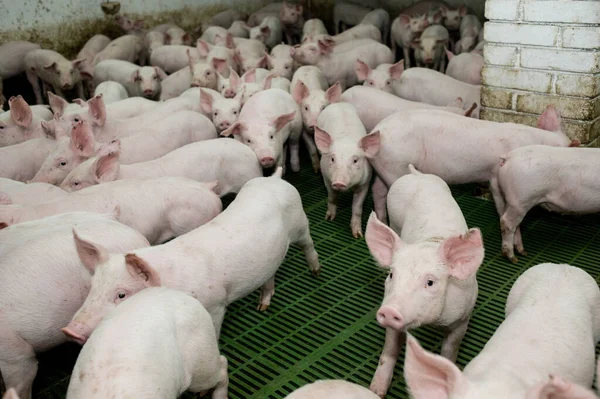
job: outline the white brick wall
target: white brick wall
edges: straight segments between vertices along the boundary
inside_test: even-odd
[[[579,126],[570,130],[580,138],[591,141],[600,136],[600,124],[596,123],[600,114],[600,25],[600,0],[487,0],[485,13],[489,21],[485,25],[484,37],[488,43],[483,51],[486,65],[483,71],[483,84],[488,89],[482,91],[482,101],[487,112],[482,113],[483,118],[501,115],[508,118],[514,116],[516,120],[531,120],[531,112],[540,112],[550,103],[554,103],[559,110],[573,119],[571,126]]]

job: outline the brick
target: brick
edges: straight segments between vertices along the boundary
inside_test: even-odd
[[[561,124],[563,132],[571,139],[578,139],[584,144],[589,143],[598,136],[598,121],[590,122],[584,122],[563,118]],[[539,115],[519,113],[513,111],[509,111],[483,108],[480,113],[480,119],[497,122],[506,123],[518,123],[530,126],[536,126]]]
[[[493,88],[485,86],[483,86],[481,92],[481,105],[485,107],[501,109],[512,109],[512,100],[515,92],[510,90]]]
[[[575,27],[571,28],[564,28],[562,35],[562,46],[566,48],[600,49],[600,29],[597,27]]]
[[[591,24],[597,24],[600,19],[600,1],[528,1],[524,3],[523,14],[524,21],[549,22],[553,22]]]
[[[482,75],[483,85],[490,86],[538,92],[543,93],[550,93],[552,88],[552,74],[545,72],[524,70],[520,69],[487,66],[483,68]]]
[[[484,48],[484,59],[487,64],[495,65],[510,66],[517,66],[518,54],[518,48],[513,46],[500,46],[488,43]]]
[[[570,72],[593,73],[600,72],[600,52],[596,51],[580,51],[536,48],[522,48],[520,60],[522,67],[540,69],[565,71]]]
[[[546,95],[531,93],[518,93],[516,103],[516,111],[521,112],[537,114],[542,114],[548,105],[554,105],[557,109],[563,118],[592,121],[600,116],[600,96],[593,99],[589,99],[577,97],[570,97],[550,95]]]
[[[517,20],[518,15],[519,1],[515,0],[487,0],[485,6],[485,17],[490,20]]]
[[[556,83],[556,93],[560,95],[587,97],[595,97],[600,95],[600,74],[592,75],[562,74],[558,76]]]
[[[535,45],[544,46],[555,46],[560,36],[560,27],[548,25],[537,25],[514,23],[509,23],[489,22],[485,24],[484,37],[488,42],[495,42],[517,44]]]

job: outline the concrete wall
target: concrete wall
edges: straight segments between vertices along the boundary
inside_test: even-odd
[[[487,0],[486,17],[490,20],[485,26],[485,38],[488,42],[484,52],[486,66],[483,71],[482,110],[481,117],[488,120],[507,121],[535,125],[538,116],[550,104],[555,105],[563,117],[563,130],[572,138],[597,145],[600,129],[600,1],[510,0]]]

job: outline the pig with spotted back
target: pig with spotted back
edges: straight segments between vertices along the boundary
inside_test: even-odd
[[[446,53],[449,61],[446,73],[449,76],[457,80],[473,85],[482,85],[482,69],[485,63],[483,56],[475,52],[463,53],[456,55],[446,49]]]
[[[25,41],[11,41],[0,46],[0,110],[6,100],[3,95],[2,84],[3,79],[7,79],[17,75],[25,71],[26,66],[24,61],[25,57],[30,51],[40,49],[40,45]]]
[[[10,112],[0,114],[0,147],[12,146],[29,140],[39,138],[44,136],[44,132],[41,125],[42,119],[35,115],[31,108],[20,95],[9,99]]]
[[[377,174],[373,187],[373,194],[375,209],[380,220],[385,220],[385,200],[387,189],[397,179],[409,172],[408,165],[412,164],[420,171],[437,175],[448,184],[481,183],[490,181],[500,157],[515,148],[536,144],[564,147],[575,145],[560,129],[560,116],[551,105],[539,119],[537,128],[518,124],[493,122],[464,117],[443,111],[431,110],[411,110],[396,113],[382,120],[362,142],[362,146]]]
[[[200,88],[200,102],[203,113],[211,118],[216,128],[219,133],[228,128],[236,122],[240,114],[242,105],[241,100],[241,94],[233,98],[224,98],[222,95],[215,91],[211,93]]]
[[[101,83],[107,81],[114,81],[124,85],[130,97],[141,96],[150,99],[156,99],[161,94],[161,82],[168,77],[165,72],[157,67],[140,67],[127,61],[117,60],[105,60],[96,65],[94,71],[94,86],[98,86]]]
[[[397,180],[391,187],[388,196],[388,207],[390,218],[390,227],[379,221],[374,212],[370,216],[366,232],[366,242],[372,255],[381,267],[389,268],[390,272],[385,282],[385,292],[383,302],[377,313],[377,322],[386,329],[385,343],[378,366],[371,384],[371,389],[380,396],[384,397],[391,383],[396,362],[405,338],[406,331],[424,325],[434,325],[444,329],[445,335],[441,351],[442,355],[454,363],[458,353],[459,346],[465,334],[478,294],[476,273],[484,258],[484,249],[481,232],[476,228],[469,229],[462,213],[447,184],[435,175],[423,174],[410,165],[408,174]]]
[[[242,109],[237,122],[221,134],[227,136],[233,135],[235,139],[247,145],[254,150],[261,165],[266,169],[274,166],[284,167],[287,153],[287,146],[290,150],[290,162],[294,172],[299,171],[299,142],[302,131],[302,119],[299,107],[290,94],[278,89],[269,89],[258,93],[249,99]]]
[[[17,204],[28,205],[36,205],[40,203],[46,202],[63,197],[68,193],[66,191],[53,185],[45,183],[33,183],[27,184],[10,179],[4,178],[0,178],[0,204],[5,205]]]
[[[84,211],[103,213],[112,212],[116,206],[120,207],[119,221],[139,231],[153,244],[162,243],[172,238],[188,232],[212,219],[221,212],[222,206],[220,199],[213,191],[217,183],[200,183],[187,178],[177,177],[165,177],[149,180],[129,180],[115,181],[91,187],[52,201],[32,206],[16,205],[8,205],[0,206],[0,224],[11,225],[67,212]]]
[[[398,112],[411,109],[424,109],[441,110],[460,115],[470,116],[471,109],[465,111],[461,108],[456,106],[439,107],[423,103],[410,101],[402,99],[392,94],[375,89],[371,87],[360,86],[356,86],[345,91],[342,95],[340,100],[353,104],[357,110],[359,116],[367,131],[372,131],[379,122],[391,115]]]
[[[218,195],[223,196],[229,193],[237,193],[245,183],[253,178],[262,176],[262,169],[253,151],[248,147],[235,140],[214,139],[186,145],[154,160],[128,165],[120,164],[118,149],[88,159],[74,169],[64,180],[60,187],[69,192],[77,191],[95,185],[116,180],[143,179],[152,179],[166,176],[185,177],[202,182],[219,181],[215,191]],[[2,190],[2,185],[0,180],[0,190]]]
[[[372,68],[384,63],[393,63],[393,58],[392,53],[388,47],[380,43],[369,40],[364,40],[363,44],[344,52],[337,53],[333,51],[333,45],[324,41],[320,41],[316,43],[305,43],[301,48],[297,49],[294,56],[295,60],[304,65],[313,65],[322,69],[329,84],[332,85],[339,81],[343,90],[356,84],[357,80],[354,64],[355,60],[359,58]]]
[[[461,97],[467,104],[477,103],[478,107],[473,114],[475,118],[479,117],[481,86],[468,84],[455,79],[440,72],[425,68],[412,68],[403,72],[399,80],[393,85],[394,93],[398,96],[406,100],[422,102],[439,106],[446,106],[452,103],[457,97]]]
[[[526,255],[519,226],[529,210],[538,204],[547,210],[568,214],[586,214],[600,212],[600,202],[597,195],[600,180],[595,172],[600,165],[598,161],[600,150],[589,148],[560,148],[538,145],[533,145],[515,149],[502,155],[490,182],[490,186],[500,218],[500,224],[502,235],[502,253],[513,262],[517,262],[514,252],[515,247],[519,254]]]
[[[197,112],[189,111],[179,111],[157,122],[150,127],[138,130],[136,134],[120,139],[122,163],[129,164],[143,162],[158,158],[178,148],[188,144],[217,137],[216,130],[210,120]],[[60,134],[57,138],[56,145],[47,157],[39,170],[32,180],[34,182],[45,182],[58,185],[63,181],[70,171],[103,148],[107,148],[114,144],[114,139],[110,144],[105,144],[95,141],[93,130],[88,122],[80,121],[73,126],[70,135]]]
[[[336,35],[345,30],[342,27],[342,23],[344,26],[351,25],[349,26],[359,25],[364,18],[372,9],[349,3],[345,3],[341,2],[335,4],[333,11],[333,18],[335,29]]]
[[[36,355],[66,342],[66,338],[60,331],[83,303],[90,287],[90,274],[82,265],[73,242],[73,227],[82,237],[100,239],[108,249],[115,252],[122,252],[149,246],[148,242],[139,232],[116,221],[115,216],[83,212],[78,212],[54,216],[21,224],[0,230],[0,250],[2,254],[0,262],[0,367],[7,385],[15,388],[23,399],[31,398],[32,384],[38,369]]]
[[[341,380],[320,380],[310,384],[308,384],[300,388],[288,395],[285,399],[311,399],[318,398],[341,399],[379,399],[376,395],[367,389],[359,385]]]
[[[324,181],[328,194],[328,207],[325,220],[334,220],[336,216],[338,196],[342,192],[353,191],[352,214],[350,226],[352,234],[355,238],[363,237],[361,224],[363,207],[367,194],[372,173],[372,169],[360,145],[361,139],[366,135],[366,131],[353,105],[342,102],[328,106],[319,116],[314,131],[315,143],[322,156],[320,163]]]
[[[148,287],[159,285],[190,293],[201,302],[212,316],[217,338],[228,305],[262,287],[259,310],[267,310],[274,292],[274,277],[291,244],[296,244],[302,248],[310,270],[317,276],[320,271],[318,257],[310,236],[308,220],[304,212],[299,192],[290,184],[281,179],[282,171],[279,167],[273,176],[256,178],[246,183],[225,211],[207,224],[165,244],[124,254],[107,253],[100,245],[90,246],[102,261],[92,265],[94,272],[90,294],[67,328],[83,341],[88,337],[99,322],[120,302]]]
[[[212,389],[212,399],[226,399],[228,386],[227,359],[220,355],[217,340],[210,315],[204,307],[189,294],[161,287],[145,289],[134,297],[120,305],[100,323],[79,355],[71,377],[67,393],[67,399],[97,399],[115,397],[139,396],[168,399],[179,397],[186,391],[202,394]],[[86,249],[87,242],[80,240],[77,245]]]
[[[545,263],[529,268],[515,282],[508,295],[504,320],[479,354],[461,371],[453,362],[424,350],[412,336],[408,339],[404,369],[405,379],[414,399],[447,398],[474,399],[479,398],[532,398],[540,398],[534,394],[540,382],[547,382],[549,374],[556,374],[585,387],[591,387],[594,377],[596,344],[600,339],[600,291],[594,278],[581,269],[564,264]]]
[[[33,89],[38,104],[43,104],[42,91],[38,80],[41,80],[52,87],[55,93],[59,96],[64,97],[64,91],[69,91],[75,89],[79,98],[84,98],[83,86],[81,80],[81,76],[78,68],[82,60],[69,61],[60,54],[54,51],[38,49],[29,51],[25,56],[24,60],[26,76]]]
[[[355,66],[355,71],[357,75],[358,81],[364,81],[363,85],[375,88],[389,93],[393,93],[393,85],[396,80],[398,80],[404,71],[404,59],[395,64],[388,64],[386,63],[378,65],[375,69],[370,68],[368,64],[357,58]]]

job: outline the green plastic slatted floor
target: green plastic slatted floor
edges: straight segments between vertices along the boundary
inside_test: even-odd
[[[384,338],[384,329],[377,325],[374,316],[382,297],[385,273],[374,265],[363,239],[353,239],[349,230],[351,194],[342,196],[336,221],[324,221],[326,209],[326,192],[320,175],[315,175],[305,161],[299,174],[288,173],[287,178],[300,192],[323,269],[319,279],[311,277],[301,252],[293,246],[276,277],[276,292],[270,308],[264,314],[256,310],[258,292],[232,305],[225,318],[220,345],[222,352],[229,360],[230,398],[283,398],[298,387],[318,379],[344,379],[368,386],[377,364]],[[498,219],[492,202],[473,196],[474,186],[453,187],[453,193],[465,216],[469,226],[479,226],[483,232],[486,250],[485,261],[478,273],[479,296],[467,335],[461,346],[458,362],[462,367],[479,352],[503,319],[505,301],[513,282],[528,267],[544,262],[567,263],[583,268],[598,280],[600,276],[600,217],[565,217],[538,210],[531,212],[522,226],[525,246],[529,254],[514,265],[505,260],[500,253],[500,236]],[[66,345],[40,356],[40,368],[34,389],[36,398],[64,398],[68,384],[69,375],[77,355],[77,346]],[[442,334],[431,328],[422,328],[413,332],[425,347],[439,352]],[[408,398],[402,375],[402,360],[398,363],[388,398]],[[373,206],[369,196],[363,217],[363,229]]]

